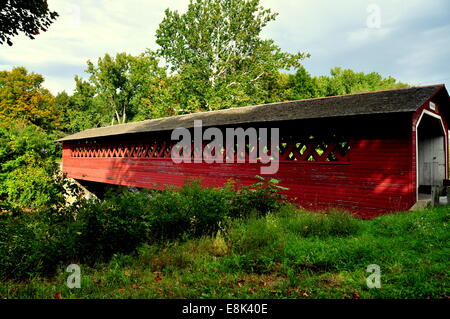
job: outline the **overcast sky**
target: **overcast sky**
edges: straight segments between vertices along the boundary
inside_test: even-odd
[[[415,85],[446,83],[450,88],[450,0],[260,0],[263,6],[279,13],[277,19],[266,27],[262,36],[273,39],[283,50],[291,52],[309,52],[312,56],[303,63],[312,75],[326,75],[334,65],[365,72],[375,71]],[[49,6],[60,14],[58,20],[44,33],[31,40],[23,36],[12,38],[14,46],[0,45],[0,70],[9,69],[15,66],[24,66],[31,71],[45,75],[46,80],[44,85],[55,94],[63,89],[72,94],[74,86],[74,75],[85,77],[84,70],[88,59],[95,60],[107,53],[114,54],[120,52],[139,54],[148,48],[157,49],[155,42],[155,32],[164,15],[164,10],[168,8],[185,11],[189,0],[49,0]]]

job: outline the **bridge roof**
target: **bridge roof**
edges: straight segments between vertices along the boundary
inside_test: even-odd
[[[242,107],[213,111],[188,114],[155,119],[90,129],[59,139],[58,141],[70,141],[128,134],[172,130],[179,127],[190,128],[194,126],[194,120],[202,120],[203,127],[284,121],[353,116],[358,115],[384,114],[414,112],[436,93],[446,87],[442,84],[425,86],[355,94],[284,102]]]

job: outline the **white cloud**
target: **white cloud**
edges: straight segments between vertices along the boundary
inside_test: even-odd
[[[358,30],[350,32],[348,34],[347,40],[351,45],[360,46],[368,43],[369,42],[378,41],[384,38],[390,34],[392,30],[388,28],[363,28]]]
[[[44,84],[55,94],[63,89],[71,93],[74,86],[73,74],[66,69],[72,70],[74,65],[78,65],[81,70],[85,68],[87,59],[95,60],[107,53],[113,54],[121,52],[136,54],[143,52],[148,48],[156,49],[155,38],[155,32],[164,15],[164,10],[169,7],[173,10],[182,10],[188,6],[188,0],[145,1],[135,0],[111,0],[93,1],[87,0],[73,1],[49,0],[49,7],[59,13],[60,17],[49,27],[48,31],[37,36],[34,41],[22,35],[12,39],[14,44],[12,47],[2,46],[0,53],[0,64],[8,67],[17,66],[25,66],[31,71],[43,69],[55,63],[60,66],[59,75],[50,75],[44,74],[47,80]]]

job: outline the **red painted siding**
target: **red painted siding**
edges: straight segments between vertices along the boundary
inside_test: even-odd
[[[372,218],[381,214],[401,210],[408,210],[415,202],[415,161],[411,161],[414,155],[411,131],[406,134],[395,134],[389,137],[374,133],[370,136],[351,139],[348,162],[307,162],[281,161],[278,173],[274,176],[282,181],[281,184],[289,188],[288,197],[299,205],[308,209],[319,210],[333,208],[349,210],[364,218]],[[72,158],[69,145],[65,144],[63,154],[63,170],[68,176],[76,179],[146,188],[160,189],[168,185],[181,186],[186,178],[201,178],[206,186],[222,185],[231,178],[236,179],[240,184],[249,185],[256,182],[255,175],[260,175],[260,164],[244,163],[202,164],[175,164],[168,158],[162,159],[126,157],[122,158],[104,157]]]

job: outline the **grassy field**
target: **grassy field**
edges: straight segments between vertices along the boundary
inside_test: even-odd
[[[0,285],[0,298],[356,298],[450,298],[450,240],[449,231],[450,207],[445,207],[383,216],[370,221],[359,220],[338,212],[324,215],[301,211],[286,206],[278,212],[262,217],[243,220],[230,220],[216,236],[143,246],[133,255],[116,254],[109,262],[92,266],[81,265],[81,289],[69,289],[66,285],[66,280],[69,275],[62,266],[55,275],[48,278],[34,278],[24,282],[3,281]],[[371,274],[365,270],[369,264],[378,264],[381,270],[381,288],[368,289],[365,279]]]

